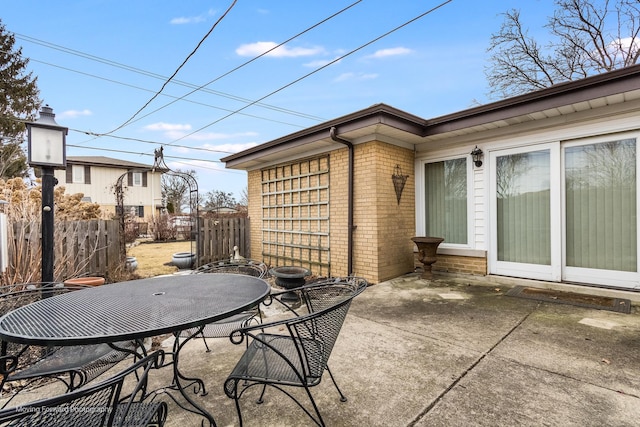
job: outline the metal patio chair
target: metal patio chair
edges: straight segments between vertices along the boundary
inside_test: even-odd
[[[239,329],[231,335],[231,341],[236,344],[251,338],[250,344],[225,382],[224,387],[227,396],[235,400],[240,425],[242,425],[240,398],[251,387],[258,385],[263,387],[257,403],[262,403],[267,386],[276,388],[288,396],[318,425],[324,426],[324,422],[313,397],[310,389],[320,383],[323,373],[327,371],[343,402],[347,400],[338,386],[328,366],[328,360],[347,314],[351,301],[367,287],[367,282],[360,278],[351,277],[342,279],[331,278],[298,288],[294,290],[300,297],[299,308],[280,298],[291,290],[273,293],[263,304],[279,303],[283,305],[290,316],[284,319],[264,323]],[[286,387],[299,387],[304,388],[313,408],[314,414],[284,388]]]
[[[148,370],[162,366],[164,355],[163,351],[156,351],[138,361],[114,376],[96,384],[86,386],[65,394],[32,402],[0,411],[0,426],[58,426],[81,427],[126,426],[163,426],[168,412],[166,402],[153,402],[153,395],[147,393]],[[126,390],[130,390],[129,381],[135,381],[131,393],[123,393],[123,385],[128,378]]]
[[[46,377],[52,378],[62,381],[66,386],[68,391],[72,391],[86,384],[96,378],[132,353],[135,348],[135,343],[127,341],[115,344],[124,351],[117,350],[106,344],[60,347],[45,347],[25,345],[3,341],[0,344],[0,373],[2,377],[0,384],[0,391],[7,382],[24,381],[28,383]],[[65,285],[61,283],[55,283],[45,287],[42,283],[19,284],[0,288],[0,315],[38,300],[46,296],[53,296],[87,288],[87,285]]]
[[[231,259],[215,261],[204,265],[194,270],[194,274],[212,274],[219,273],[248,275],[264,279],[268,277],[268,268],[266,264],[259,261],[248,259],[243,259],[237,260]],[[236,329],[247,326],[253,323],[259,324],[262,320],[260,311],[257,306],[250,309],[223,320],[205,325],[201,335],[205,344],[206,352],[210,350],[205,338],[227,338]],[[197,331],[194,329],[187,329],[181,333],[182,337],[190,336]]]

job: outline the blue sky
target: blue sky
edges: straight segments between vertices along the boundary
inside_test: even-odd
[[[532,35],[546,33],[542,27],[553,10],[553,0],[453,0],[375,42],[370,42],[443,3],[439,1],[397,0],[363,0],[269,54],[243,65],[268,49],[291,38],[355,3],[354,1],[240,0],[222,17],[234,0],[217,1],[184,0],[179,2],[143,0],[104,0],[55,2],[0,0],[0,18],[8,31],[16,34],[16,44],[30,60],[29,69],[37,76],[41,99],[55,110],[57,123],[70,128],[67,143],[69,156],[108,156],[152,165],[154,149],[164,145],[165,160],[172,169],[196,170],[201,195],[211,190],[231,191],[238,200],[246,184],[246,172],[225,170],[219,158],[381,102],[426,118],[436,117],[490,101],[484,71],[491,34],[498,31],[503,20],[500,14],[511,8],[517,8]],[[132,121],[128,121],[149,101],[189,56],[170,83]],[[116,136],[90,137],[86,132]],[[189,57],[203,37],[200,47]],[[218,25],[206,36],[218,19]]]

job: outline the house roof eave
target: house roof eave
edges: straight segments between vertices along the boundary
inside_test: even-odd
[[[363,138],[362,131],[369,129],[377,129],[382,134],[387,127],[396,139],[400,131],[408,141],[416,146],[432,142],[434,137],[443,137],[447,134],[463,131],[472,132],[480,132],[486,126],[508,121],[519,118],[537,120],[533,114],[617,95],[640,91],[640,64],[585,78],[558,84],[551,87],[429,119],[424,119],[382,103],[349,114],[282,137],[223,158],[227,168],[248,170],[277,160],[278,156],[287,157],[297,153],[306,153],[342,146],[331,140],[329,132],[332,127],[336,128],[337,134],[356,143],[358,137]]]
[[[351,133],[364,128],[375,125],[384,125],[399,129],[406,132],[418,135],[422,132],[426,121],[419,117],[387,105],[381,103],[308,128],[222,158],[221,161],[226,163],[226,168],[239,169],[245,169],[257,159],[264,157],[270,157],[278,153],[294,149],[299,149],[310,144],[316,144],[320,146],[314,148],[322,150],[322,147],[343,147],[330,138],[330,128],[335,127],[339,135],[347,137]]]

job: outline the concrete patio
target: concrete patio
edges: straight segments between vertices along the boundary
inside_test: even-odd
[[[640,309],[634,304],[631,315],[505,296],[510,285],[482,280],[441,277],[431,281],[422,280],[416,273],[372,286],[355,299],[330,361],[336,379],[349,400],[342,404],[328,377],[313,391],[327,426],[541,426],[637,426],[640,416]],[[221,386],[244,348],[222,340],[210,340],[212,351],[208,354],[199,340],[189,344],[183,353],[184,370],[203,377],[209,388],[207,396],[197,398],[214,415],[219,426],[239,425],[233,401],[225,396]],[[244,422],[248,426],[301,426],[314,424],[285,396],[273,389],[267,391],[264,405],[256,405],[254,395],[246,395],[242,401]],[[183,427],[199,425],[200,420],[172,406],[167,426]],[[591,290],[636,300],[639,294]]]
[[[457,278],[438,276],[432,281],[422,280],[417,273],[373,285],[355,299],[330,360],[330,366],[348,401],[342,404],[328,376],[313,391],[327,426],[604,426],[637,426],[640,418],[640,307],[633,305],[629,314],[517,298],[504,295],[511,285],[485,279]],[[218,427],[239,425],[234,404],[224,393],[222,385],[244,348],[225,339],[208,340],[212,351],[207,353],[201,339],[188,343],[181,354],[183,372],[204,378],[209,394],[193,398],[215,416]],[[283,394],[273,389],[267,390],[264,405],[255,405],[256,388],[241,399],[245,426],[313,426],[310,419]],[[171,402],[167,426],[176,427],[199,426],[202,418],[185,412]],[[637,305],[640,294],[629,292],[612,292],[594,289],[589,292],[633,299]],[[169,370],[153,371],[152,383],[167,383]]]

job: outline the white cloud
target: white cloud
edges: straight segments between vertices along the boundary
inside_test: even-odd
[[[328,64],[335,60],[336,58],[332,59],[334,60],[329,59],[325,60],[314,60],[303,64],[303,66],[311,68],[319,68]],[[341,60],[336,61],[332,64],[337,64],[341,62]]]
[[[158,122],[145,126],[144,129],[154,131],[163,131],[167,132],[176,131],[187,131],[192,128],[190,124],[175,124],[162,122]]]
[[[205,144],[198,146],[198,150],[192,150],[187,147],[181,146],[171,146],[171,149],[175,152],[183,154],[188,153],[198,153],[203,154],[203,151],[200,149],[211,150],[212,154],[221,154],[222,157],[227,154],[236,153],[258,145],[258,142],[247,142],[245,143],[230,143],[217,145],[211,144]]]
[[[280,46],[267,54],[267,56],[276,57],[291,57],[310,56],[324,53],[323,47],[313,47],[309,48]],[[274,42],[256,42],[254,43],[244,44],[239,46],[236,50],[236,55],[247,57],[254,57],[262,54],[276,47],[278,44]]]
[[[201,141],[224,140],[243,137],[253,137],[257,136],[257,132],[244,132],[228,134],[228,133],[202,132],[198,132],[185,138],[186,140]],[[185,134],[178,132],[174,132],[173,139],[181,138]]]
[[[211,9],[208,12],[197,16],[187,17],[177,17],[170,20],[170,24],[175,25],[179,25],[196,23],[205,22],[208,17],[215,15],[215,10]]]
[[[347,72],[349,73],[344,73],[335,78],[333,82],[340,82],[356,80],[369,80],[376,79],[379,75],[375,73],[359,73]]]
[[[68,110],[61,113],[56,114],[57,119],[71,119],[83,116],[88,116],[93,115],[91,111],[87,109],[83,109],[85,110]]]
[[[413,52],[412,50],[404,47],[397,47],[393,48],[382,49],[377,51],[371,55],[368,55],[367,58],[379,59],[388,57],[393,56],[407,55]]]
[[[209,148],[226,152],[235,153],[254,147],[259,144],[255,142],[247,142],[249,143],[226,144],[218,145],[210,147]]]

